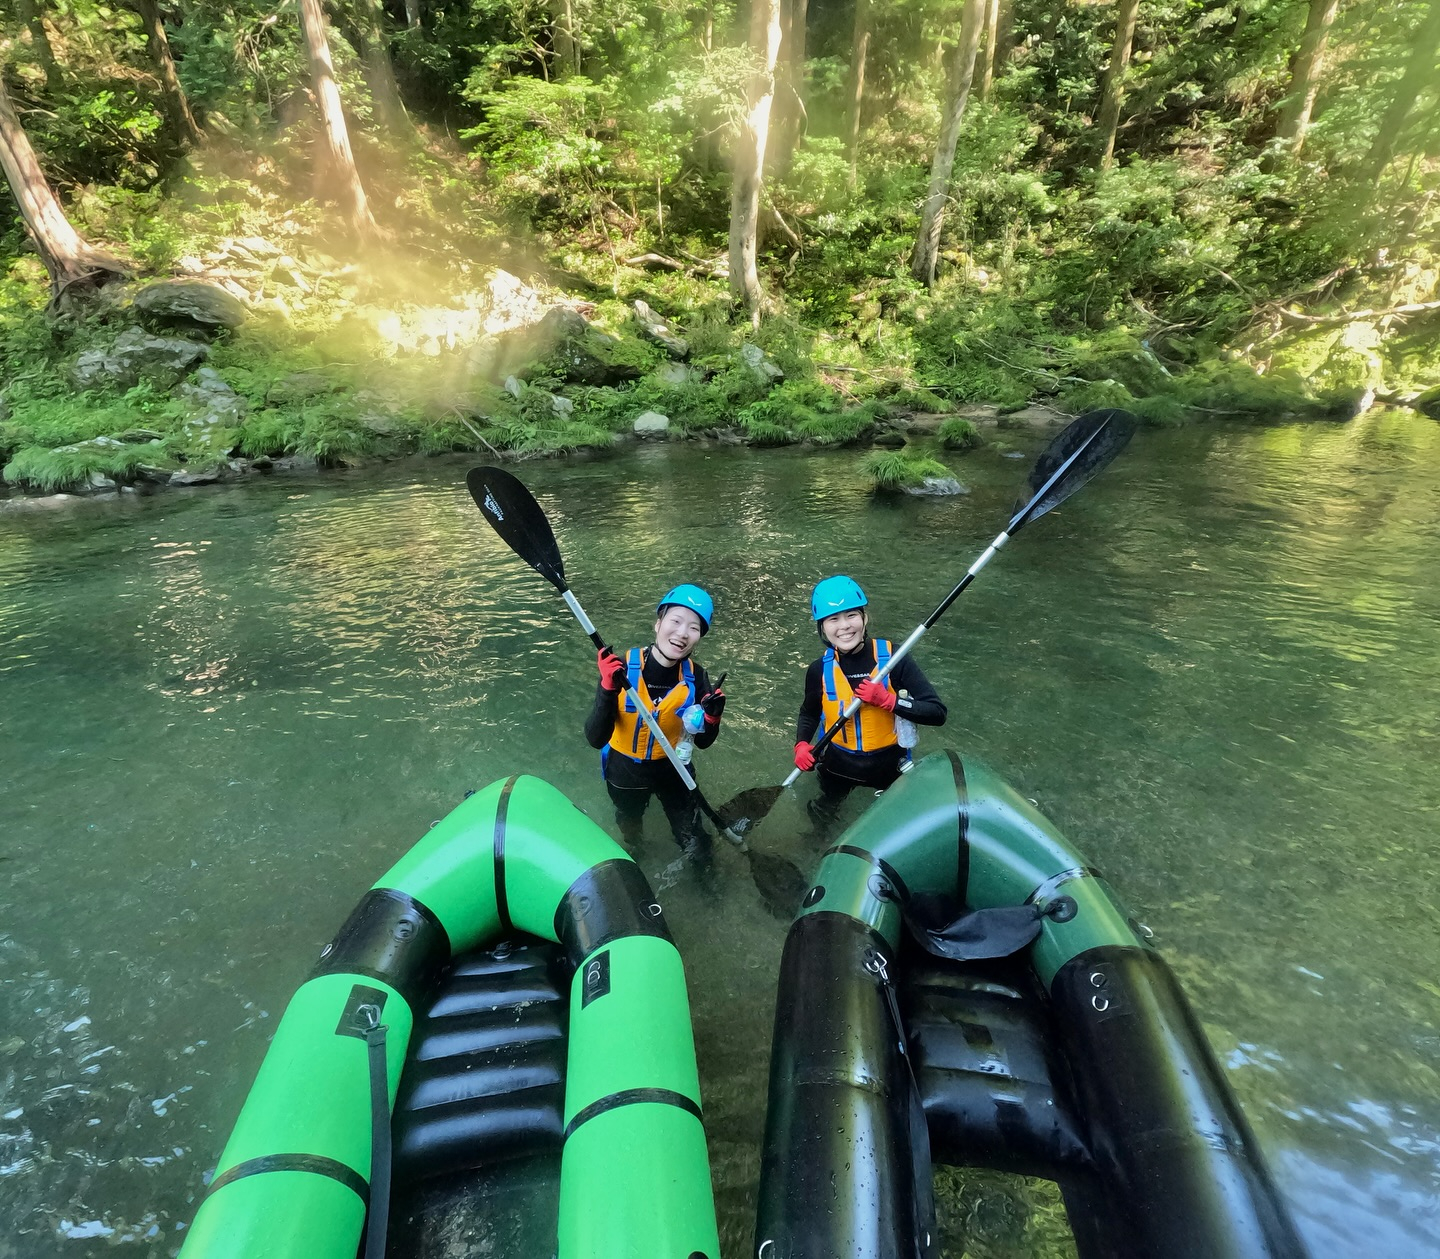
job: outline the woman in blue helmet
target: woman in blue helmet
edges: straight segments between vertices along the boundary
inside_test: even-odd
[[[584,729],[588,743],[601,751],[603,773],[624,841],[633,849],[640,841],[643,815],[652,796],[658,797],[678,843],[688,852],[703,853],[707,843],[697,802],[644,723],[626,691],[627,681],[648,707],[673,747],[690,738],[696,748],[708,748],[717,737],[726,696],[712,685],[707,672],[690,658],[694,648],[708,631],[713,617],[713,600],[696,585],[682,584],[667,592],[657,607],[652,646],[630,649],[623,658],[607,646],[597,654],[600,683]]]
[[[804,772],[816,768],[821,794],[807,805],[813,822],[822,834],[834,819],[846,795],[858,785],[878,790],[891,786],[908,762],[914,738],[904,738],[904,723],[940,726],[946,721],[947,708],[912,656],[905,656],[882,683],[870,676],[888,661],[893,648],[889,640],[868,636],[867,596],[858,584],[848,576],[834,576],[819,582],[812,593],[812,614],[826,651],[809,666],[796,732],[795,765]],[[812,741],[836,722],[852,697],[861,699],[861,707],[817,758],[811,748]]]

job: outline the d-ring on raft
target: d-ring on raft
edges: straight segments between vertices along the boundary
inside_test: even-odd
[[[451,958],[487,942],[521,933],[562,944],[572,970],[562,1116],[553,1125],[561,1153],[558,1234],[559,1259],[720,1259],[687,994],[681,959],[644,876],[626,853],[548,783],[519,775],[478,791],[433,827],[362,899],[284,1014],[181,1252],[183,1259],[354,1259],[365,1228],[372,1176],[372,1078],[386,1129],[414,1028]],[[476,1139],[494,1137],[491,1113],[458,1118]],[[384,1076],[371,1074],[378,1021],[386,1026]]]

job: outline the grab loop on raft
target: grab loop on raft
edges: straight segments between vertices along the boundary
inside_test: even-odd
[[[357,1005],[354,1015],[354,1028],[364,1033],[369,1065],[371,1105],[371,1146],[370,1189],[364,1259],[383,1259],[387,1243],[392,1154],[391,1118],[386,1049],[387,1025],[381,1022],[381,1007],[369,1002]]]

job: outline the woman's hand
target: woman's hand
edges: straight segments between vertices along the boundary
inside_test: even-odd
[[[797,768],[804,772],[815,769],[816,761],[811,744],[803,740],[794,744],[794,762]]]
[[[705,721],[706,727],[713,730],[719,725],[724,710],[726,699],[724,692],[717,687],[697,701],[705,714]]]
[[[624,689],[626,669],[625,662],[618,658],[611,647],[602,648],[597,654],[597,664],[603,689],[609,692],[618,693]]]
[[[882,684],[872,679],[867,678],[855,686],[854,693],[862,702],[876,707],[888,712],[893,712],[896,706],[897,695]]]

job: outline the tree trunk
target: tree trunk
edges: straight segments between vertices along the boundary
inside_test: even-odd
[[[802,94],[803,88],[807,0],[781,0],[781,34],[775,102],[773,116],[770,167],[776,173],[784,173],[791,165],[795,147],[803,130],[805,113]]]
[[[857,181],[858,148],[860,139],[866,66],[870,36],[870,0],[855,0],[855,8],[850,80],[851,92],[847,123],[847,146],[849,161],[848,185],[853,189]]]
[[[38,0],[19,0],[18,7],[19,15],[29,31],[35,56],[44,73],[47,94],[53,97],[63,89],[63,79],[46,31]]]
[[[417,30],[421,29],[421,13],[420,0],[405,0],[405,6],[406,24],[409,29]]]
[[[1292,63],[1290,87],[1282,111],[1276,135],[1291,142],[1292,152],[1299,153],[1303,146],[1321,79],[1324,54],[1330,28],[1337,13],[1339,0],[1310,0],[1305,30],[1298,50]]]
[[[1101,105],[1097,123],[1103,139],[1103,148],[1100,166],[1103,171],[1112,165],[1123,90],[1123,79],[1130,60],[1139,4],[1139,0],[1118,0],[1115,34],[1109,61],[1103,80]]]
[[[551,37],[555,63],[554,78],[560,79],[578,71],[580,67],[579,50],[575,35],[575,26],[572,0],[549,0],[549,10],[551,17]]]
[[[200,143],[203,135],[192,112],[179,78],[156,0],[132,0],[133,7],[141,18],[146,34],[148,50],[162,87],[166,111],[182,144],[188,147]]]
[[[1013,49],[1014,0],[1000,0],[995,25],[995,39],[990,54],[992,78],[998,79],[1008,62]]]
[[[310,64],[315,94],[320,107],[331,167],[331,175],[338,185],[339,198],[355,231],[363,237],[374,233],[376,228],[353,157],[339,89],[335,79],[324,16],[318,0],[300,0],[300,19]]]
[[[780,0],[751,0],[750,47],[762,63],[747,85],[747,110],[735,147],[729,238],[729,280],[732,297],[745,303],[753,325],[758,325],[763,295],[759,284],[757,260],[757,233],[765,153],[767,144],[780,39]]]
[[[374,103],[378,120],[385,129],[393,132],[402,128],[408,120],[394,72],[389,46],[385,12],[381,0],[358,0],[359,20],[358,50],[361,54],[364,66],[364,76]]]
[[[1404,127],[1421,93],[1427,85],[1435,81],[1437,52],[1440,48],[1440,0],[1431,0],[1428,15],[1414,34],[1410,55],[1405,71],[1395,88],[1394,94],[1381,120],[1371,156],[1371,174],[1373,179],[1378,180],[1392,159]]]
[[[983,43],[984,55],[981,64],[980,100],[984,101],[989,99],[994,75],[996,42],[997,38],[1000,0],[989,0],[987,10]]]
[[[973,80],[981,29],[985,19],[987,0],[964,0],[960,35],[950,67],[948,100],[932,165],[929,183],[911,266],[912,275],[928,286],[934,282],[949,185],[962,120]]]
[[[126,273],[122,263],[88,243],[73,227],[45,177],[37,157],[13,107],[3,79],[0,74],[0,165],[50,278],[53,304],[75,287],[100,287],[109,279]]]

